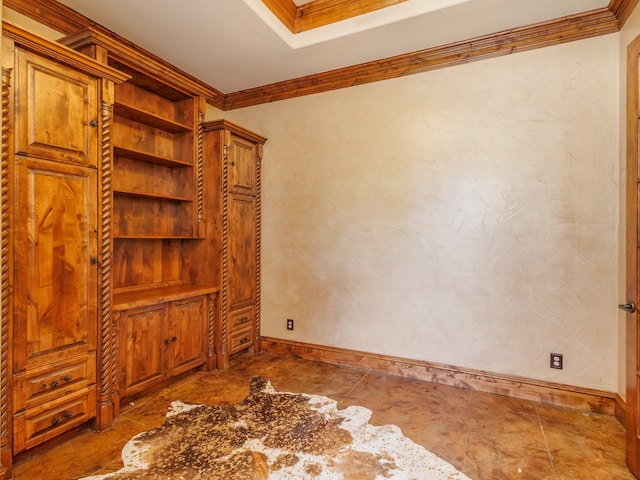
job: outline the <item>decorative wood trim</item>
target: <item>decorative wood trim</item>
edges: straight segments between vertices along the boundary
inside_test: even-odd
[[[0,310],[1,314],[0,321],[0,472],[10,472],[12,451],[10,424],[11,420],[10,415],[11,408],[10,381],[11,375],[9,362],[11,346],[10,336],[11,298],[10,294],[12,273],[12,243],[9,214],[11,201],[10,185],[11,151],[11,125],[10,121],[12,117],[11,90],[11,79],[12,69],[2,67],[2,148],[0,168],[0,188],[1,196],[0,217],[1,231],[0,254],[2,264],[0,274],[1,287]]]
[[[197,223],[198,233],[202,235],[202,228],[204,225],[204,129],[203,125],[204,121],[204,113],[199,110],[197,116],[198,127],[197,132],[197,173],[196,171],[197,179]]]
[[[34,34],[9,23],[3,21],[2,26],[2,33],[4,37],[11,39],[18,45],[43,56],[51,59],[63,65],[67,65],[96,77],[102,78],[119,83],[128,79],[129,76],[115,69],[94,60],[89,57],[78,52],[59,43],[48,41]]]
[[[296,5],[292,0],[261,0],[265,5],[280,21],[287,29],[293,33],[295,33],[295,25],[298,7]]]
[[[360,0],[356,1],[350,0],[316,0],[297,7],[294,33],[299,33],[372,12],[381,9],[405,2],[407,0]]]
[[[228,237],[229,233],[228,216],[228,169],[228,153],[230,141],[230,134],[225,131],[221,131],[220,145],[222,146],[222,210],[221,217],[222,221],[221,256],[222,273],[221,278],[222,285],[221,294],[221,316],[220,321],[221,329],[219,330],[220,338],[220,349],[218,352],[218,368],[225,369],[229,368],[228,340],[227,335],[228,289]]]
[[[114,353],[115,341],[112,313],[113,286],[112,281],[112,187],[112,105],[103,100],[101,106],[101,151],[100,174],[101,182],[98,208],[100,213],[99,232],[99,304],[100,312],[98,328],[99,347],[98,345],[97,394],[97,426],[100,431],[109,426],[114,418],[113,403],[111,396],[113,388],[113,377],[116,366]]]
[[[639,0],[611,0],[608,7],[472,39],[343,68],[231,93],[225,94],[185,73],[158,57],[100,26],[73,10],[53,0],[5,0],[4,5],[67,35],[88,27],[107,39],[115,39],[118,44],[126,46],[123,55],[141,55],[154,61],[164,71],[180,72],[206,98],[208,103],[222,110],[229,110],[359,85],[510,54],[616,32],[622,27],[634,10]],[[291,18],[292,6],[299,10],[291,0],[262,0],[281,20]],[[331,0],[322,0],[323,4]]]
[[[22,14],[65,35],[75,32],[92,24],[89,19],[66,6],[58,2],[47,0],[3,0],[3,6]]]
[[[177,90],[189,95],[200,95],[206,98],[209,103],[219,108],[224,105],[224,94],[210,86],[127,40],[99,26],[90,26],[61,40],[64,44],[75,49],[81,49],[88,46],[97,45],[101,46],[107,50],[110,58],[114,59],[166,84]]]
[[[255,229],[256,233],[255,244],[256,249],[255,268],[256,281],[255,286],[255,317],[254,321],[255,325],[254,330],[255,334],[254,345],[254,351],[258,352],[262,350],[260,333],[261,329],[261,227],[262,222],[261,209],[262,185],[261,179],[262,173],[262,163],[263,151],[262,144],[257,144],[256,173],[256,210]]]
[[[252,142],[264,145],[268,139],[251,131],[243,127],[225,119],[218,119],[220,120],[209,121],[205,122],[204,127],[205,132],[220,130],[227,130],[234,134]]]
[[[618,28],[621,29],[624,25],[633,12],[637,5],[639,0],[611,0],[608,8],[618,20]]]
[[[299,33],[348,19],[407,1],[408,0],[314,0],[298,6],[291,0],[261,0],[269,9],[293,34]]]
[[[301,358],[361,369],[367,371],[398,376],[507,396],[595,413],[614,415],[620,406],[621,397],[613,393],[532,379],[430,362],[311,344],[267,337],[262,337],[262,346],[264,351],[279,354],[291,354]]]
[[[618,31],[618,20],[607,8],[593,11],[540,23],[530,26],[505,31],[464,41],[342,68],[228,94],[225,97],[225,109],[228,110],[370,83],[477,61],[610,33]]]
[[[213,293],[208,295],[207,294],[208,320],[208,332],[207,351],[206,368],[208,372],[216,369],[217,365],[215,342],[216,332],[215,304],[217,297],[217,293]]]

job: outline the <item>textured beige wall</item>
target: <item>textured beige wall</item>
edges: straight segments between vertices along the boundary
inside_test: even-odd
[[[409,77],[228,112],[226,117],[268,137],[264,161],[263,278],[263,335],[469,367],[614,391],[618,390],[619,333],[618,324],[619,123],[619,34],[615,34]],[[549,369],[549,352],[565,354],[565,370]],[[285,318],[296,319],[296,331],[285,330]]]

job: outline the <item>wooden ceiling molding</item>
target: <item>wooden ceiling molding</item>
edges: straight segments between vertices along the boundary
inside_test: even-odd
[[[261,0],[293,34],[299,33],[327,25],[398,4],[408,0],[313,0],[298,7],[292,0]]]
[[[229,110],[359,85],[462,64],[616,32],[623,26],[634,10],[640,0],[611,0],[608,7],[454,43],[293,79],[263,86],[225,94],[202,82],[202,87],[208,92],[207,101],[212,105],[223,110]],[[3,5],[62,33],[67,35],[91,26],[120,39],[125,40],[71,9],[53,0],[3,0]],[[317,0],[298,7],[290,0],[262,0],[275,14],[291,20],[293,10],[298,16],[298,8],[302,11],[302,15],[319,20],[323,9],[340,5],[339,11],[348,3],[356,5],[350,12],[366,13],[366,8],[378,9],[407,0],[366,0],[355,2],[344,0]],[[145,53],[170,68],[177,69],[153,54]],[[336,19],[339,15],[334,12],[324,17]],[[139,47],[128,41],[131,48],[143,51]]]
[[[568,42],[616,32],[619,30],[618,18],[607,8],[592,11],[472,39],[338,69],[232,93],[225,95],[225,110],[231,110],[248,106],[334,90],[428,71]]]
[[[634,10],[637,5],[639,0],[611,0],[608,7],[611,12],[615,15],[618,20],[619,28],[622,28]]]

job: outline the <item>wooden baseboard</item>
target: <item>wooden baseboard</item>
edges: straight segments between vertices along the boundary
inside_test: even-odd
[[[417,360],[305,343],[267,337],[261,337],[263,351],[280,354],[290,354],[301,358],[361,369],[367,371],[404,377],[502,395],[589,412],[613,415],[624,424],[625,401],[618,394],[614,393],[520,377]]]

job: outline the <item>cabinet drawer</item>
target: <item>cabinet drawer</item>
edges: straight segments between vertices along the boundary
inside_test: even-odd
[[[249,329],[249,328],[253,329],[255,321],[255,313],[254,306],[230,312],[228,317],[227,324],[228,333],[230,334],[237,331]]]
[[[49,402],[95,383],[96,375],[96,369],[95,352],[87,356],[77,357],[65,361],[32,369],[14,376],[14,400],[13,411],[17,412],[45,402]]]
[[[16,454],[37,445],[86,422],[96,415],[96,398],[95,385],[70,394],[56,400],[26,410],[18,415],[14,415],[13,430],[13,453]]]
[[[236,332],[230,333],[228,337],[228,349],[230,354],[232,354],[242,350],[253,346],[254,328],[250,327],[244,330],[240,330]]]

